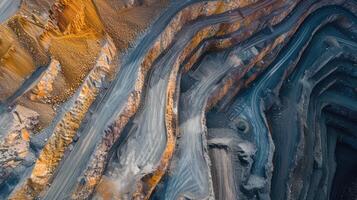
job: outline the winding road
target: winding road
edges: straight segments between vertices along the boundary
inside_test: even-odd
[[[141,40],[135,49],[130,53],[128,59],[123,62],[125,63],[118,73],[115,79],[111,84],[111,86],[105,94],[103,98],[98,100],[96,104],[97,107],[93,108],[94,113],[87,122],[91,126],[85,126],[79,133],[80,137],[78,141],[71,152],[62,160],[62,164],[58,167],[56,177],[47,192],[44,198],[49,200],[67,198],[62,196],[62,194],[71,194],[71,191],[76,183],[81,174],[86,167],[88,160],[92,153],[96,144],[102,136],[102,132],[115,120],[120,113],[122,113],[131,92],[134,90],[135,82],[137,78],[139,66],[144,56],[147,52],[156,38],[167,25],[176,13],[186,6],[197,1],[193,1],[188,0],[184,1],[171,2],[170,6],[163,13],[154,23],[150,28],[150,32],[145,35]]]

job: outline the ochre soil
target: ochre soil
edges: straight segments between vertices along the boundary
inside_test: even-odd
[[[152,21],[159,13],[163,9],[168,5],[168,0],[154,0],[150,2],[145,3],[141,5],[134,5],[131,7],[125,7],[123,1],[109,0],[94,0],[94,4],[96,5],[99,15],[101,18],[106,31],[113,39],[115,44],[119,51],[119,52],[124,51],[133,43],[140,33],[142,33],[149,26]]]
[[[52,58],[58,60],[62,69],[53,82],[51,94],[42,100],[27,98],[31,95],[23,95],[17,102],[40,113],[40,121],[41,127],[46,127],[53,119],[54,107],[69,99],[81,85],[84,79],[93,67],[106,34],[113,38],[119,56],[130,48],[140,34],[144,32],[155,18],[168,4],[167,0],[159,0],[137,1],[133,2],[122,0],[24,0],[17,13],[0,26],[0,101],[4,101],[19,88],[25,79],[32,74],[37,67],[47,66]]]

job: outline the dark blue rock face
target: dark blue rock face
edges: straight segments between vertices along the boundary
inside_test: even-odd
[[[357,78],[356,61],[357,57],[356,28],[356,17],[354,13],[340,6],[325,6],[311,13],[304,21],[268,68],[252,83],[238,94],[232,104],[218,112],[214,108],[207,116],[208,136],[212,142],[210,146],[210,154],[212,162],[213,179],[221,184],[215,184],[216,197],[224,200],[228,193],[238,199],[356,199],[356,193],[356,133],[357,123],[356,119],[357,97],[356,88]],[[284,22],[272,28],[280,34],[300,16],[300,9],[305,7],[308,3],[303,1]],[[220,144],[218,139],[235,141],[235,145],[245,142],[256,148],[254,154],[249,154],[250,149],[235,149],[233,143]],[[227,172],[233,175],[234,179],[226,178],[226,185],[222,184],[222,176]],[[247,155],[251,157],[248,165],[243,158]],[[228,162],[230,166],[222,166],[221,162]],[[217,133],[217,126],[220,128],[221,133]],[[221,125],[217,124],[218,120],[223,121]],[[248,153],[242,155],[242,151]]]

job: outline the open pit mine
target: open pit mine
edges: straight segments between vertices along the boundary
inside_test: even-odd
[[[357,0],[0,0],[0,200],[82,200],[86,199],[101,200],[285,200],[357,200]]]

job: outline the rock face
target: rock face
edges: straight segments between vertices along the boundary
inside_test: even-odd
[[[39,0],[5,1],[0,6],[0,176],[0,199],[213,199],[258,199],[267,200],[302,199],[306,200],[319,199],[348,200],[357,198],[357,137],[356,132],[357,122],[357,3],[352,0],[280,0],[178,1],[156,0]]]
[[[18,172],[32,165],[36,159],[34,153],[30,147],[30,138],[33,134],[33,130],[39,121],[39,114],[28,108],[18,105],[5,115],[2,115],[0,125],[1,126],[0,135],[1,140],[0,147],[1,154],[0,157],[0,184],[3,185],[2,190],[1,198],[6,198],[3,196],[3,192],[8,192],[6,181],[10,179],[16,179]]]

